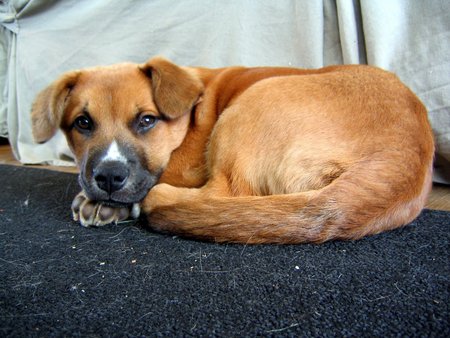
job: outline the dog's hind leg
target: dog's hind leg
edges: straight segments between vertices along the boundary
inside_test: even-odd
[[[195,238],[220,242],[261,243],[292,243],[321,242],[334,239],[354,239],[392,229],[410,222],[418,215],[424,204],[431,185],[431,158],[430,153],[423,157],[413,155],[414,151],[389,151],[373,154],[359,161],[328,185],[320,189],[303,192],[276,195],[258,196],[241,194],[237,196],[228,185],[218,184],[213,180],[203,188],[197,189],[178,188],[164,184],[155,186],[141,205],[148,216],[149,226],[158,231]],[[409,157],[409,161],[401,160]]]
[[[156,231],[218,242],[267,243],[288,243],[289,239],[281,235],[270,225],[286,221],[286,213],[293,215],[299,212],[299,208],[305,207],[310,199],[317,195],[318,191],[313,191],[288,195],[292,197],[286,200],[286,195],[256,196],[247,195],[243,190],[238,196],[229,184],[224,184],[224,179],[219,178],[209,181],[203,188],[180,188],[165,184],[158,184],[152,189],[141,204],[142,210],[147,216],[149,226]],[[317,230],[311,227],[311,233],[303,236],[302,242],[314,241],[317,235],[312,233]],[[291,237],[289,229],[285,235]],[[298,242],[300,238],[291,238]],[[282,208],[277,207],[282,204]]]

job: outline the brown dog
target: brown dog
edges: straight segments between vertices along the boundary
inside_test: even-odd
[[[143,65],[123,64],[66,73],[38,95],[32,110],[33,133],[37,142],[45,142],[61,127],[77,160],[82,190],[71,205],[75,219],[85,226],[104,224],[138,216],[142,208],[154,230],[208,240],[250,243],[286,243],[321,242],[332,239],[353,239],[401,226],[413,220],[424,206],[431,184],[434,145],[426,110],[417,97],[392,74],[370,66],[336,66],[313,70],[286,68],[255,68],[233,67],[218,69],[180,67],[162,58],[153,58]]]

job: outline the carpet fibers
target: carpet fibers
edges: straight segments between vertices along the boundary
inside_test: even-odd
[[[24,337],[81,336],[85,337],[184,336],[228,337],[255,336],[329,337],[340,336],[417,337],[421,336],[450,337],[450,272],[449,257],[450,213],[425,210],[417,220],[401,229],[356,241],[327,243],[322,245],[255,246],[212,244],[153,233],[139,224],[124,224],[85,229],[71,221],[70,204],[78,189],[75,175],[21,167],[0,166],[0,278],[0,336],[5,337]]]

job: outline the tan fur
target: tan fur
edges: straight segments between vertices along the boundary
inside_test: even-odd
[[[287,243],[320,242],[332,239],[354,239],[392,229],[412,221],[421,212],[431,185],[431,175],[434,146],[426,110],[417,97],[392,74],[376,68],[365,66],[336,66],[313,70],[286,68],[252,68],[236,67],[212,69],[177,66],[162,58],[155,58],[143,65],[128,64],[85,70],[64,76],[39,95],[33,107],[33,131],[37,141],[45,141],[61,126],[80,165],[84,165],[93,148],[103,149],[115,139],[132,146],[146,161],[145,166],[151,172],[163,171],[158,184],[151,189],[141,204],[151,227],[156,230],[191,237],[222,242],[261,243]],[[137,113],[136,106],[162,118],[154,128],[144,135],[136,135],[129,127]],[[96,131],[87,137],[69,127],[84,108],[98,121]]]

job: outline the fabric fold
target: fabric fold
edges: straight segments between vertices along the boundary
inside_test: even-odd
[[[448,91],[450,62],[450,4],[447,0],[423,1],[394,0],[385,2],[366,0],[332,0],[312,1],[306,0],[267,2],[231,0],[227,1],[189,0],[174,3],[163,0],[127,2],[119,0],[64,0],[12,0],[0,4],[0,135],[9,137],[16,156],[24,163],[57,163],[71,154],[61,134],[45,145],[37,145],[32,141],[30,114],[31,104],[36,94],[62,73],[68,70],[127,61],[140,63],[155,55],[163,55],[178,64],[211,67],[219,67],[235,65],[258,66],[266,65],[316,68],[331,64],[370,64],[394,72],[417,94],[427,107],[431,123],[436,134],[438,154],[450,162],[450,95]]]

